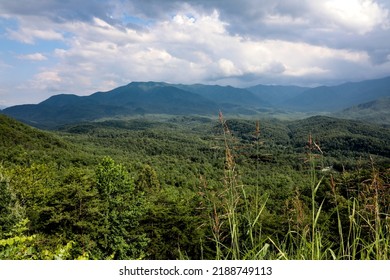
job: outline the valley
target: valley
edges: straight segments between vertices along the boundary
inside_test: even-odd
[[[0,236],[1,258],[22,259],[140,259],[388,259],[390,138],[390,129],[386,126],[322,116],[294,120],[227,118],[221,113],[219,117],[159,115],[120,119],[106,119],[59,125],[50,131],[33,128],[5,116],[0,116],[0,184],[2,191],[0,222],[2,235]],[[317,242],[325,243],[323,248],[314,247]]]

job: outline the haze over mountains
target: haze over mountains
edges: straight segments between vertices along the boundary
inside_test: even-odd
[[[38,104],[22,105],[15,106],[4,109],[3,113],[21,121],[37,126],[48,127],[74,122],[87,121],[110,117],[130,116],[150,114],[193,115],[216,115],[220,109],[227,114],[254,115],[275,110],[288,112],[337,113],[342,117],[347,117],[353,114],[364,120],[363,111],[373,119],[372,110],[379,114],[390,111],[389,104],[390,90],[390,77],[385,78],[345,84],[334,86],[324,86],[311,88],[292,86],[279,86],[259,85],[247,88],[238,88],[226,86],[196,84],[192,85],[174,84],[159,82],[133,82],[106,92],[97,92],[88,96],[80,96],[69,94],[62,94],[53,96]],[[385,117],[380,122],[385,123],[389,120]]]

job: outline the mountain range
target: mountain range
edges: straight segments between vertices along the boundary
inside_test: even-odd
[[[390,95],[376,100],[356,105],[357,106],[350,107],[339,112],[333,115],[339,118],[359,120],[376,123],[385,124],[390,125]]]
[[[245,88],[239,88],[228,86],[195,84],[191,85],[175,84],[170,84],[162,82],[135,82],[104,92],[97,92],[87,96],[79,96],[71,94],[61,94],[53,96],[38,104],[19,105],[6,108],[2,113],[35,126],[44,127],[51,127],[74,122],[89,121],[104,118],[152,114],[189,115],[216,115],[220,109],[226,114],[253,115],[274,110],[290,112],[333,113],[345,118],[353,114],[364,119],[362,112],[370,111],[370,118],[377,117],[371,113],[389,112],[390,82],[390,77],[343,84],[335,86],[322,86],[313,88],[293,86],[261,85]]]

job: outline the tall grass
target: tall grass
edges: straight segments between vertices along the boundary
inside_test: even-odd
[[[236,260],[243,259],[255,259],[264,258],[268,251],[269,244],[262,240],[262,236],[258,228],[260,224],[260,218],[265,208],[267,199],[267,195],[260,195],[257,187],[255,191],[255,197],[253,198],[248,195],[243,184],[240,182],[232,149],[233,137],[220,111],[219,120],[222,128],[225,157],[223,188],[221,192],[218,196],[218,201],[213,202],[211,219],[213,236],[216,246],[216,259],[232,259]]]
[[[361,182],[353,196],[346,198],[339,193],[346,187],[331,175],[327,176],[319,172],[317,167],[322,165],[323,152],[318,144],[309,136],[307,147],[306,162],[308,166],[308,179],[311,195],[309,203],[303,201],[298,188],[294,197],[290,199],[295,218],[288,220],[289,228],[282,238],[277,236],[268,236],[262,233],[262,222],[266,219],[268,194],[260,193],[261,187],[256,182],[255,193],[247,194],[247,188],[240,182],[234,157],[232,145],[232,135],[221,112],[218,118],[223,132],[223,139],[225,154],[225,162],[223,186],[223,190],[218,196],[218,201],[213,202],[211,219],[213,236],[216,246],[216,259],[274,259],[349,260],[371,259],[386,260],[390,259],[390,188],[373,165],[370,179]],[[257,146],[260,132],[259,123],[256,123],[255,137]],[[333,205],[331,209],[324,212],[323,208],[325,203]],[[329,233],[331,223],[336,224],[336,232]],[[322,194],[327,192],[330,197],[319,196],[320,189]],[[257,182],[259,181],[257,172]]]

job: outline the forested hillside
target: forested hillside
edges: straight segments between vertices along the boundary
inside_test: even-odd
[[[390,97],[386,97],[378,99],[372,101],[356,105],[343,110],[334,115],[337,117],[351,119],[361,120],[373,123],[377,123],[386,125],[390,125]]]
[[[51,132],[36,129],[4,116],[0,116],[0,259],[390,259],[389,221],[390,129],[383,126],[326,117],[314,117],[297,121],[225,119],[221,112],[219,117],[176,116],[107,120],[66,124]]]

